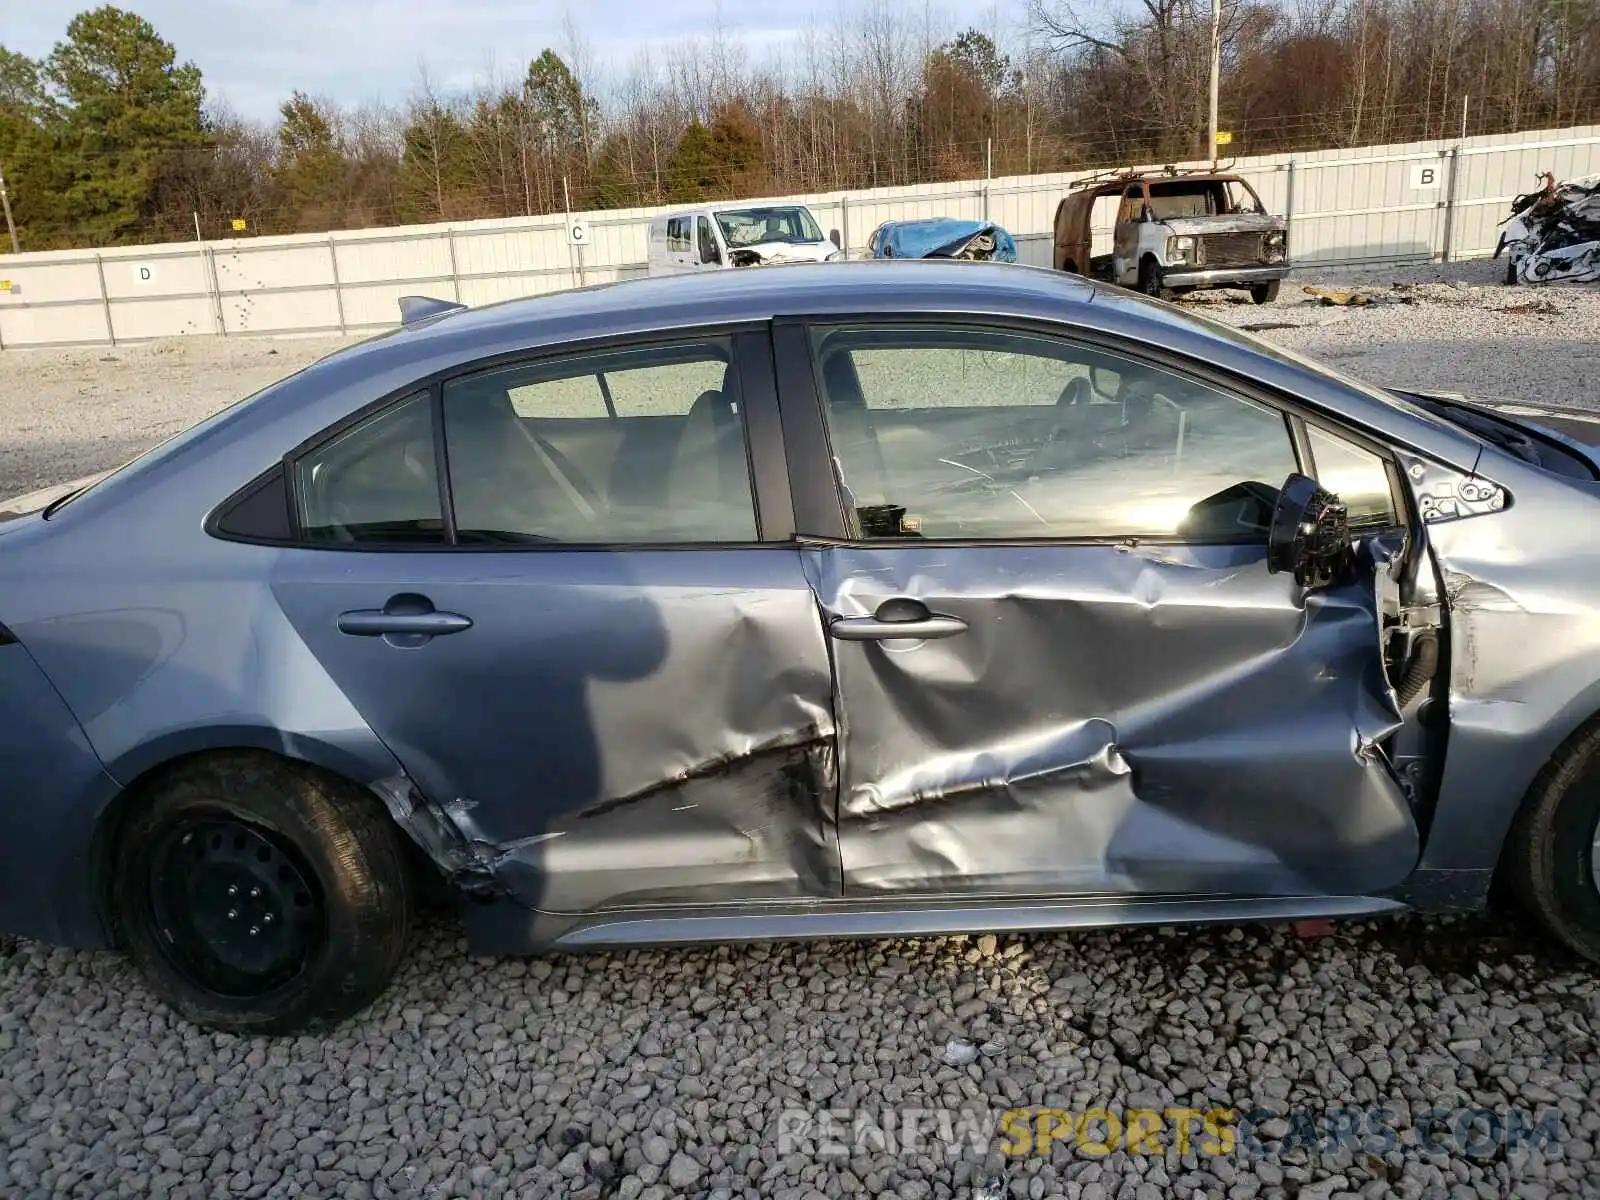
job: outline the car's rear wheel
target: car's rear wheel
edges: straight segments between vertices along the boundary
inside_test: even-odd
[[[280,1033],[336,1022],[363,1010],[384,991],[404,955],[414,910],[413,888],[400,834],[376,800],[351,786],[272,756],[242,753],[210,757],[179,767],[140,797],[119,833],[111,893],[123,943],[153,988],[188,1019],[205,1026],[237,1032]]]
[[[1253,303],[1261,305],[1275,301],[1278,297],[1280,290],[1280,281],[1274,280],[1268,282],[1255,284],[1250,287],[1250,292]]]
[[[1517,897],[1560,941],[1587,958],[1600,962],[1600,727],[1591,727],[1565,744],[1539,774],[1516,820],[1506,846],[1503,869]]]

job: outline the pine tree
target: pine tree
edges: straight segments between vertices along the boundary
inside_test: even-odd
[[[668,200],[674,202],[705,200],[716,193],[719,183],[727,178],[726,172],[718,170],[717,146],[711,131],[696,119],[686,129],[668,163]]]
[[[79,239],[99,244],[133,240],[149,216],[163,163],[173,152],[200,145],[203,139],[202,102],[205,96],[199,69],[190,63],[177,65],[174,48],[143,18],[108,5],[72,18],[65,41],[56,46],[44,64],[43,76],[61,106],[59,117],[50,122],[53,143],[70,177],[63,195],[64,207]]]

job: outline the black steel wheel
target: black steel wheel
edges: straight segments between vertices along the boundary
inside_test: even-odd
[[[282,1033],[338,1022],[365,1008],[385,989],[404,953],[414,910],[413,888],[401,836],[376,798],[345,782],[271,755],[234,751],[185,763],[138,795],[117,836],[110,899],[120,939],[155,991],[196,1024],[237,1032]]]
[[[159,832],[146,877],[147,901],[160,947],[175,967],[220,996],[242,998],[269,993],[300,974],[326,934],[326,914],[315,876],[299,853],[272,833],[220,808],[186,815]]]

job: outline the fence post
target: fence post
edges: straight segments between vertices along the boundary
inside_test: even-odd
[[[990,219],[990,190],[992,178],[992,138],[987,138],[986,146],[985,177],[983,187],[982,219],[987,223]]]
[[[841,244],[840,249],[845,252],[847,258],[850,245],[849,208],[848,192],[842,192],[840,200],[840,220]]]
[[[341,335],[348,333],[344,308],[342,301],[342,292],[338,266],[336,246],[333,238],[330,233],[328,240],[328,246],[339,328]]]
[[[221,317],[221,309],[220,298],[217,294],[218,289],[213,286],[214,273],[211,269],[211,264],[207,254],[197,210],[193,215],[198,250],[200,255],[203,278],[206,284],[208,304],[211,310],[210,315],[218,336],[225,336],[225,330]]]
[[[450,280],[453,291],[453,299],[458,303],[460,302],[461,292],[458,274],[456,251],[453,229],[447,229],[446,235],[450,270]]]
[[[116,342],[104,272],[102,255],[97,251],[95,255],[99,292],[109,345],[116,346]]]
[[[1456,144],[1449,152],[1449,180],[1446,194],[1442,254],[1442,261],[1451,262],[1455,211],[1457,203],[1458,176],[1460,172],[1461,146]]]
[[[1292,235],[1295,203],[1295,188],[1297,161],[1292,156],[1287,164],[1286,200],[1285,205],[1285,255],[1292,263],[1294,251],[1294,244]]]

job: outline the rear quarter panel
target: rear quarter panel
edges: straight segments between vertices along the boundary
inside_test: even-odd
[[[81,948],[101,948],[110,941],[97,913],[92,866],[95,818],[117,790],[70,710],[21,643],[0,644],[0,850],[6,865],[0,872],[0,931]]]

